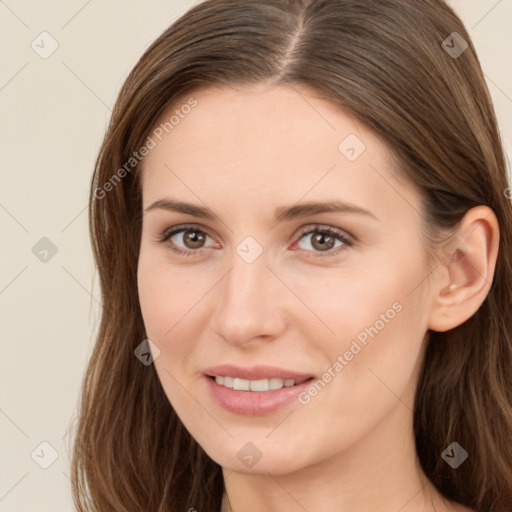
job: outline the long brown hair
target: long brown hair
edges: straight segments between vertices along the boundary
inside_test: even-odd
[[[133,154],[144,145],[157,119],[170,104],[191,96],[195,88],[216,84],[247,85],[262,82],[305,85],[344,109],[385,141],[396,159],[398,170],[420,189],[424,203],[427,251],[446,242],[446,233],[455,230],[468,209],[481,204],[493,209],[500,225],[500,245],[493,284],[481,308],[461,326],[441,334],[430,330],[414,408],[414,429],[418,457],[425,474],[443,496],[481,512],[512,511],[512,216],[504,153],[491,100],[473,44],[459,17],[441,0],[206,0],[188,11],[170,27],[148,48],[122,86],[96,164],[90,192],[90,235],[100,280],[103,310],[97,338],[84,379],[72,457],[72,485],[74,501],[79,511],[112,512],[220,511],[223,486],[221,467],[210,459],[182,425],[164,393],[153,365],[145,366],[134,356],[134,350],[146,337],[138,299],[136,274],[141,231],[140,167]],[[455,439],[470,454],[467,460],[455,470],[442,460],[442,452]]]

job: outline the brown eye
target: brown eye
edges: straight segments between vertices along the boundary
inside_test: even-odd
[[[205,234],[201,233],[196,230],[186,230],[183,235],[183,243],[189,248],[194,249],[201,248],[205,241]]]
[[[167,229],[159,238],[159,242],[164,242],[168,244],[171,250],[179,254],[188,255],[192,256],[201,253],[203,248],[208,247],[206,245],[206,240],[209,236],[206,232],[198,228],[190,226]]]
[[[311,239],[311,245],[321,251],[329,250],[333,248],[335,244],[335,237],[321,233],[315,233]]]
[[[329,227],[316,226],[314,229],[310,229],[302,234],[298,243],[300,249],[303,249],[311,253],[318,253],[314,256],[327,256],[337,254],[340,250],[344,250],[348,246],[352,246],[353,243],[349,237],[342,232]],[[301,245],[300,244],[309,237],[310,239],[308,243]],[[309,247],[313,247],[312,251]],[[317,254],[319,253],[326,253],[324,254]]]
[[[345,249],[353,245],[352,239],[341,231],[328,227],[323,227],[317,226],[302,234],[299,239],[299,248],[305,250],[315,256],[334,256],[340,251]],[[193,256],[202,254],[204,248],[217,246],[216,244],[206,245],[207,238],[211,238],[205,231],[193,226],[184,226],[167,229],[157,240],[167,243],[172,251],[185,256]],[[310,237],[309,247],[300,246],[302,242],[306,237]]]

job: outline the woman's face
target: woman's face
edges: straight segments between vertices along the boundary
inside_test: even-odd
[[[143,226],[138,273],[140,303],[148,338],[157,346],[155,367],[166,395],[186,428],[216,463],[239,472],[283,474],[322,462],[364,443],[375,454],[384,443],[401,442],[411,431],[411,410],[432,297],[428,287],[430,277],[420,230],[420,196],[413,186],[392,176],[392,161],[384,145],[366,129],[326,100],[319,99],[303,88],[260,86],[235,90],[228,87],[203,89],[166,112],[161,121],[176,117],[165,129],[155,127],[143,171]],[[172,208],[171,202],[188,203],[190,212]],[[305,205],[337,202],[341,209]],[[184,229],[170,234],[171,227]]]

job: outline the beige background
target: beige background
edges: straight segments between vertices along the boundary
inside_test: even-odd
[[[144,50],[169,24],[197,1],[181,0],[133,2],[88,0],[56,1],[0,0],[0,40],[2,55],[0,70],[0,127],[2,184],[0,190],[0,216],[3,256],[0,278],[0,305],[2,328],[0,407],[0,512],[56,512],[73,510],[69,486],[69,456],[66,443],[86,362],[91,351],[99,315],[99,291],[93,265],[87,229],[87,193],[94,162],[117,94],[123,81]],[[512,0],[451,0],[453,5],[469,29],[481,60],[498,114],[503,139],[509,156],[512,149],[512,77],[510,64]],[[55,256],[48,252],[46,263],[39,260],[31,249],[45,236],[57,249]],[[46,30],[58,44],[58,49],[45,60],[30,47],[34,39],[40,52],[50,50],[51,38],[38,35]],[[41,442],[49,443],[59,455],[46,470],[40,466],[52,462],[52,449]]]

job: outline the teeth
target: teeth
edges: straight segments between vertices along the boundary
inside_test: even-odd
[[[250,391],[250,381],[244,379],[234,378],[233,381],[233,389],[238,390]]]
[[[303,382],[308,379],[296,381],[292,379],[287,379],[275,378],[255,380],[249,380],[224,376],[216,376],[215,379],[216,383],[235,390],[244,391],[255,391],[260,392],[279,389],[283,387],[290,387]]]
[[[249,384],[250,391],[268,391],[269,389],[269,379],[260,379],[262,380],[257,380],[249,381],[248,380]]]
[[[269,389],[271,390],[280,389],[282,386],[283,388],[283,379],[277,378],[272,378],[270,379],[269,380]]]

